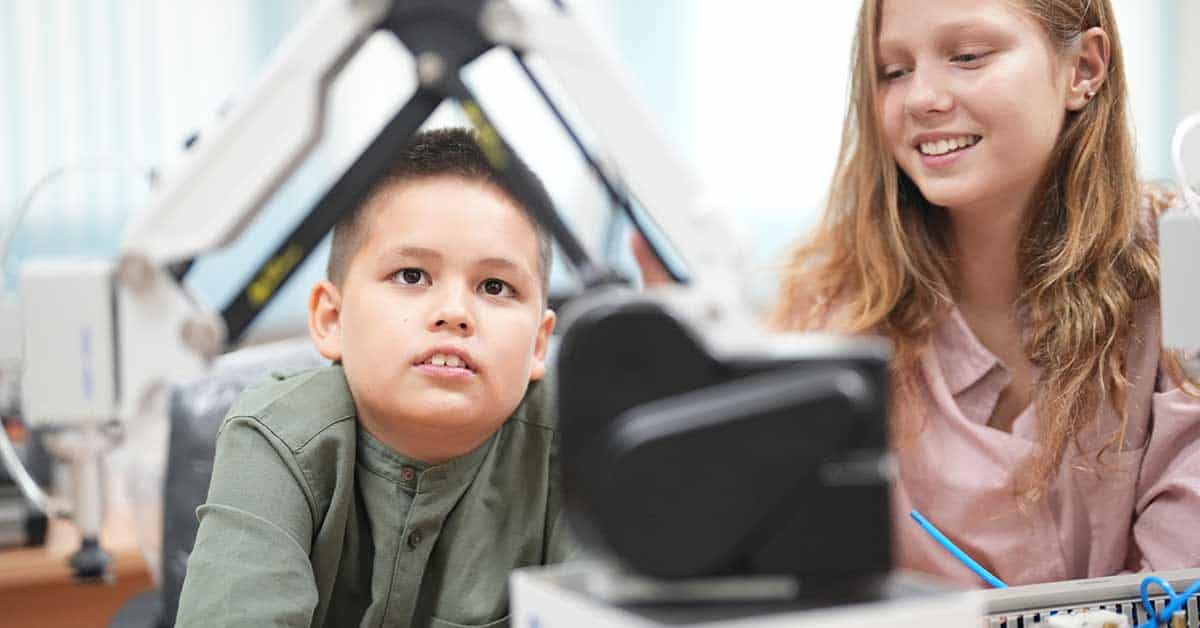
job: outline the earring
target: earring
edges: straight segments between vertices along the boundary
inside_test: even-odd
[[[1086,100],[1090,101],[1096,94],[1096,92],[1094,91],[1087,91],[1085,95]]]

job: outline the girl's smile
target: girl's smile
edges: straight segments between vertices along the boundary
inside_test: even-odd
[[[921,161],[927,168],[939,168],[956,163],[966,155],[982,140],[981,136],[969,134],[938,133],[940,134],[923,134],[918,136],[914,142],[915,148],[921,155]]]

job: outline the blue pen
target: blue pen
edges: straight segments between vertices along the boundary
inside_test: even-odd
[[[1006,584],[988,571],[971,558],[944,535],[931,523],[915,509],[910,512],[911,517],[936,541],[946,549],[956,558],[980,577],[986,582],[996,588],[1008,588]]]

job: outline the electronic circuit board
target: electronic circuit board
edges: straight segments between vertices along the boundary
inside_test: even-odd
[[[1111,611],[1128,619],[1130,626],[1137,626],[1150,619],[1141,602],[1140,586],[1147,573],[1139,573],[1108,577],[1019,586],[986,591],[984,626],[988,628],[1025,628],[1047,624],[1049,617],[1060,614],[1080,613],[1096,609]],[[1181,592],[1200,579],[1200,568],[1153,573],[1172,585],[1176,592]],[[1184,613],[1183,621],[1186,628],[1200,628],[1200,604],[1193,595],[1182,609]],[[1168,597],[1158,588],[1150,588],[1150,600],[1160,612]]]

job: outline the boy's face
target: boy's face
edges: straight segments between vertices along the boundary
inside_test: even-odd
[[[554,324],[554,313],[544,309],[536,232],[524,213],[496,188],[486,184],[449,176],[406,181],[387,190],[365,210],[358,249],[352,254],[340,289],[327,284],[331,305],[324,337],[316,342],[326,358],[341,360],[363,424],[385,431],[396,425],[466,438],[494,431],[517,407],[530,381],[543,377],[547,344]]]

